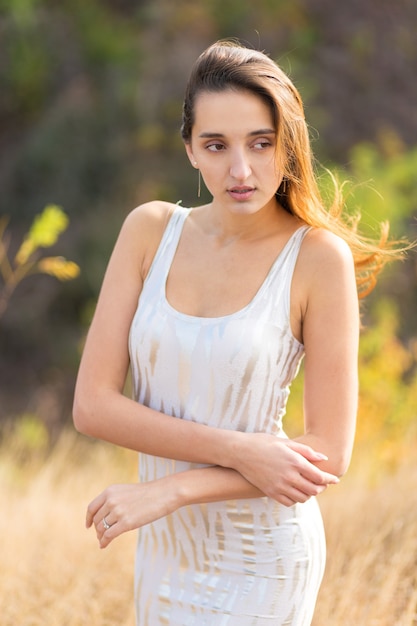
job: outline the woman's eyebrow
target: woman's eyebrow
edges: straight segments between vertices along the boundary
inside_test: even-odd
[[[264,135],[268,135],[272,134],[275,135],[276,133],[277,132],[273,129],[269,128],[263,128],[265,129],[254,130],[256,131],[252,131],[247,135],[251,136]]]
[[[271,128],[265,128],[263,129],[255,130],[248,133],[248,136],[269,135],[273,134],[273,135],[277,134],[275,130]],[[225,135],[222,133],[206,131],[199,134],[199,138],[223,138]]]
[[[220,138],[224,137],[224,134],[220,133],[212,132],[203,132],[199,134],[200,139],[201,138]]]

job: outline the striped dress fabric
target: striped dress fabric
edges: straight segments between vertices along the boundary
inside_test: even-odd
[[[308,626],[311,622],[325,561],[325,542],[321,514],[314,498],[303,504],[286,507],[267,497],[187,506],[170,515],[138,530],[135,575],[135,594],[137,626]],[[265,432],[285,437],[282,424],[291,382],[297,373],[304,348],[291,333],[289,321],[291,279],[301,243],[308,227],[301,227],[293,234],[275,261],[256,295],[247,306],[233,314],[215,318],[194,317],[175,310],[166,299],[165,284],[189,209],[177,206],[166,229],[144,285],[130,331],[129,345],[135,400],[178,419],[190,420],[220,428],[251,432]],[[201,465],[139,454],[139,480],[145,482]]]

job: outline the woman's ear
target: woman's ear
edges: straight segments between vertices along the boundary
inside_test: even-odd
[[[191,145],[188,143],[185,144],[185,149],[188,157],[193,167],[198,169],[198,165],[193,155]]]

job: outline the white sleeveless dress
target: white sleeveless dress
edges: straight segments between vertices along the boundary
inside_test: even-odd
[[[321,515],[315,499],[288,508],[267,497],[187,506],[139,530],[135,579],[137,626],[309,626],[325,564],[325,542]],[[293,234],[271,268],[267,277],[252,301],[239,312],[217,318],[200,318],[178,312],[167,302],[165,290],[166,281],[189,209],[177,206],[169,222],[144,285],[130,332],[130,353],[135,398],[138,402],[179,419],[191,420],[220,428],[251,432],[267,432],[283,437],[282,423],[291,382],[296,375],[304,349],[291,333],[289,319],[291,279],[301,243],[308,227],[301,227]],[[185,470],[197,465],[139,454],[139,476],[141,481],[147,481]]]

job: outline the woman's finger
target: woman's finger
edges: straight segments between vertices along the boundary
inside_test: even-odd
[[[289,439],[284,439],[280,438],[281,442],[294,451],[298,453],[311,462],[316,462],[328,460],[328,457],[323,453],[319,452],[315,450],[309,446],[300,442]]]
[[[107,529],[105,531],[99,538],[99,545],[101,549],[107,547],[111,542],[120,535],[126,530],[121,522],[115,522]]]
[[[101,523],[104,529],[104,531],[108,531],[117,521],[112,514],[113,513],[110,513],[102,517]]]
[[[89,528],[94,523],[94,519],[98,512],[103,506],[105,501],[105,492],[100,493],[95,499],[91,501],[87,508],[86,517],[86,527]]]

